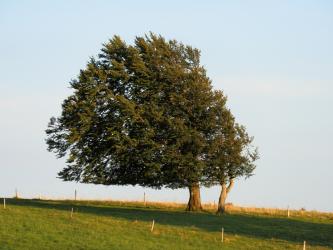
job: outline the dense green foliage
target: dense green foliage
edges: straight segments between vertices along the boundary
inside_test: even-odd
[[[222,133],[214,138],[212,145],[212,150],[210,156],[211,157],[208,165],[205,169],[205,175],[209,180],[215,184],[222,184],[241,176],[249,177],[252,175],[255,168],[254,162],[259,158],[257,148],[254,148],[251,144],[253,140],[247,133],[244,126],[240,126],[239,124],[235,123],[233,117],[229,121],[229,126],[225,126]]]
[[[137,205],[133,206],[129,204],[121,206],[112,203],[98,202],[46,201],[32,200],[7,200],[7,209],[0,209],[0,250],[10,250],[69,249],[73,250],[84,249],[189,249],[302,249],[303,240],[307,240],[307,249],[333,249],[333,227],[332,218],[300,217],[292,218],[241,214],[237,213],[218,216],[208,212],[202,213],[186,213],[179,209],[167,209],[162,207],[144,208]],[[225,228],[224,243],[221,243],[221,226]],[[149,232],[153,218],[156,222],[153,233]],[[73,206],[74,212],[73,218],[69,217]]]
[[[200,52],[196,49],[173,40],[167,41],[162,37],[151,34],[144,37],[137,37],[133,45],[128,45],[116,36],[104,45],[97,59],[92,58],[76,79],[72,80],[71,85],[74,93],[63,102],[61,117],[52,118],[46,131],[48,150],[56,153],[58,157],[67,157],[67,167],[58,174],[64,180],[109,185],[139,185],[159,188],[163,186],[174,188],[188,187],[190,191],[189,210],[200,209],[200,200],[199,183],[209,186],[221,182],[221,177],[232,174],[232,178],[250,175],[254,169],[253,159],[244,154],[244,148],[251,143],[243,127],[236,124],[230,111],[226,106],[226,98],[221,91],[214,91],[204,68],[200,64]]]
[[[209,80],[205,75],[205,71],[199,64],[199,51],[173,41],[165,41],[162,37],[150,36],[136,38],[134,47],[127,45],[118,37],[114,37],[109,43],[105,44],[97,60],[91,59],[86,69],[81,71],[79,77],[70,83],[75,93],[64,101],[62,115],[58,118],[52,118],[47,131],[49,151],[55,151],[60,158],[69,153],[68,167],[58,174],[65,180],[73,180],[91,183],[114,184],[137,184],[156,187],[163,185],[174,187],[183,187],[200,181],[204,164],[200,158],[205,149],[205,136],[210,130],[208,119],[211,115],[208,109],[213,94]]]

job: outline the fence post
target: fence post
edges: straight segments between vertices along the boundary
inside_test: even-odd
[[[75,198],[74,196],[76,202],[77,198],[77,190],[75,188]]]
[[[303,250],[306,250],[306,241],[304,241],[303,248]]]
[[[144,206],[146,206],[146,193],[144,191]]]
[[[223,244],[224,238],[224,229],[222,226],[221,235],[221,241]]]
[[[154,220],[153,220],[151,228],[151,232],[153,232],[154,228]]]
[[[6,209],[6,200],[7,199],[3,198],[3,208]]]

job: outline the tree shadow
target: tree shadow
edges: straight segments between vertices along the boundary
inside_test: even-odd
[[[131,220],[150,221],[154,220],[158,224],[183,227],[193,227],[211,232],[220,232],[222,226],[227,234],[228,233],[265,239],[277,239],[299,243],[305,240],[311,245],[326,246],[333,247],[333,223],[327,222],[322,223],[302,220],[303,219],[247,215],[243,214],[228,214],[220,216],[210,213],[194,213],[176,210],[137,207],[131,206],[103,205],[103,203],[87,204],[83,202],[63,201],[49,201],[39,200],[9,199],[6,203],[10,205],[35,207],[45,209],[70,210],[73,206],[78,209],[80,213],[91,214],[101,216],[110,216],[116,218]]]

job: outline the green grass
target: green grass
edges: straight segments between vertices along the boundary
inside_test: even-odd
[[[329,217],[303,217],[287,218],[280,216],[259,215],[240,213],[234,213],[218,216],[211,212],[195,213],[184,212],[181,208],[166,208],[161,205],[147,208],[135,203],[119,204],[114,202],[62,201],[48,201],[16,199],[7,199],[7,209],[0,208],[0,249],[20,249],[24,250],[33,249],[141,249],[281,249],[303,249],[303,240],[307,241],[307,249],[333,249],[333,219]],[[221,243],[221,226],[225,229],[224,243]],[[155,220],[154,232],[149,231],[153,220]],[[73,218],[71,218],[71,210],[74,206]]]

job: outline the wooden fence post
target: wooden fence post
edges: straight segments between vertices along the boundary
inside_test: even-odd
[[[144,205],[146,208],[146,193],[144,191]]]
[[[154,228],[154,220],[153,220],[151,228],[151,232],[153,232]]]
[[[224,238],[224,229],[222,226],[221,235],[221,241],[223,244]]]

